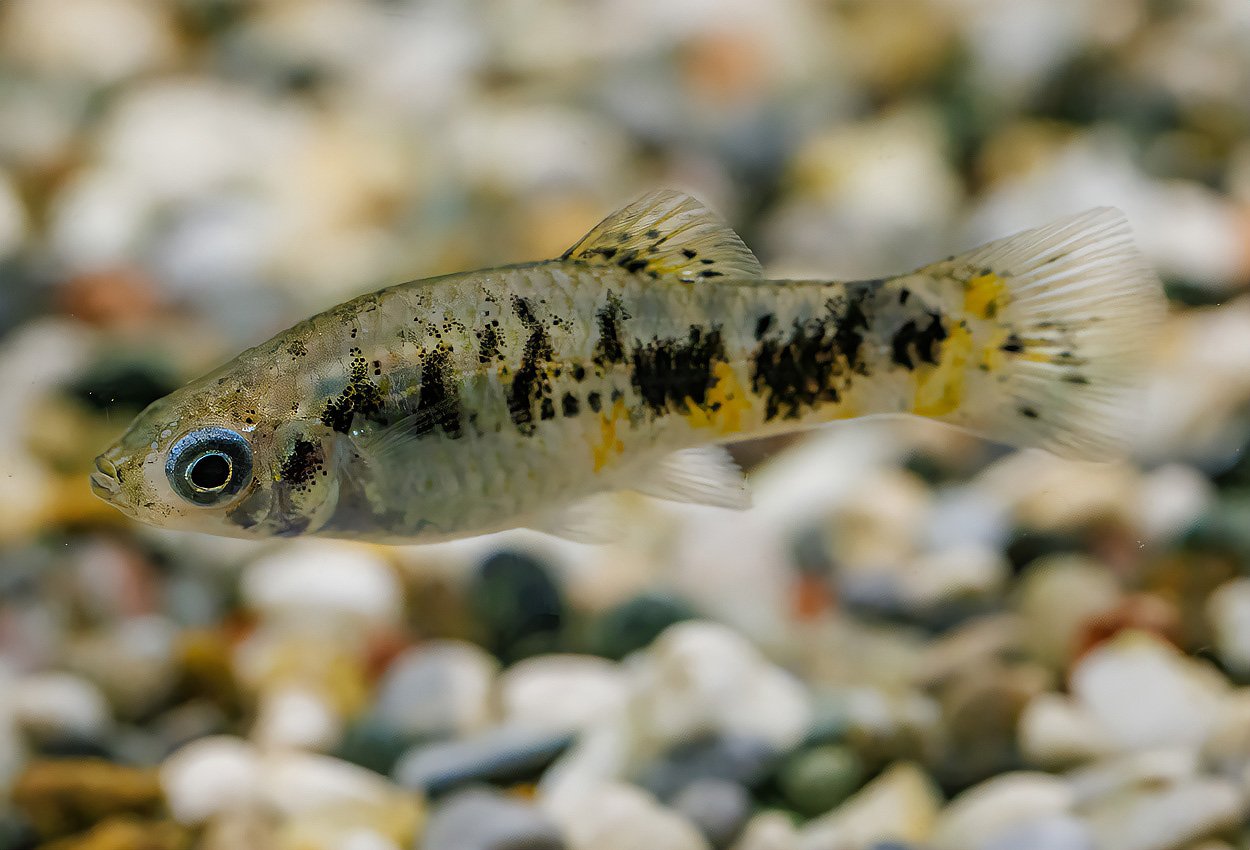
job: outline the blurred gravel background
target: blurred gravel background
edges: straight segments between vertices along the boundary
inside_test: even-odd
[[[1250,233],[1250,2],[1216,0],[0,0],[0,850],[234,850],[1225,850],[1250,847]],[[1122,206],[1173,301],[1132,463],[1080,464],[1000,448],[923,422],[848,423],[791,446],[746,446],[759,504],[746,515],[637,500],[622,502],[621,520],[637,530],[619,547],[587,548],[524,532],[417,550],[298,542],[263,545],[135,528],[88,492],[89,460],[148,402],[295,321],[365,290],[406,279],[558,254],[611,209],[662,185],[689,190],[725,214],[775,276],[880,277],[1091,205]]]

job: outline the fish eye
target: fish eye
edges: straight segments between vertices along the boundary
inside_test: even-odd
[[[166,476],[174,491],[185,500],[198,506],[210,506],[225,503],[240,492],[250,481],[252,476],[252,454],[250,446],[244,438],[232,430],[219,427],[210,427],[191,432],[181,438],[171,447],[166,465]]]

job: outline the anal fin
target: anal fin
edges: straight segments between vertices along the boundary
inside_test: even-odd
[[[671,501],[741,510],[751,507],[751,497],[748,485],[742,473],[726,449],[720,446],[707,446],[680,450],[668,455],[655,467],[647,470],[644,476],[629,485],[644,495]]]

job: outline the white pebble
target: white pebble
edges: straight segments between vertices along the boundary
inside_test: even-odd
[[[608,783],[582,791],[580,805],[563,812],[552,812],[567,838],[569,850],[636,850],[640,848],[663,848],[667,850],[707,850],[708,845],[694,825],[684,818],[661,805],[652,797],[637,787],[621,783]]]
[[[1018,732],[1021,752],[1031,764],[1046,768],[1062,767],[1096,758],[1108,752],[1107,734],[1088,709],[1063,695],[1045,691],[1033,698],[1026,706],[1019,719]]]
[[[407,650],[392,661],[379,685],[375,711],[377,716],[398,730],[419,735],[461,735],[484,728],[493,717],[494,682],[499,669],[498,662],[482,649],[470,643],[439,639]]]
[[[67,673],[48,672],[34,674],[21,678],[14,687],[13,696],[14,713],[19,724],[35,737],[61,737],[65,736],[100,739],[111,729],[113,721],[111,709],[101,689],[87,678]]]
[[[1177,850],[1191,843],[1232,828],[1241,822],[1243,817],[1242,795],[1236,787],[1224,781],[1212,779],[1193,779],[1178,784],[1137,790],[1133,793],[1112,798],[1089,812],[1087,816],[1096,837],[1098,850]]]
[[[627,697],[627,678],[618,666],[602,658],[572,655],[549,655],[523,661],[509,668],[500,679],[500,694],[504,720],[510,725],[549,731],[579,731],[599,722],[623,706]]]
[[[212,736],[196,740],[179,749],[165,760],[160,769],[160,783],[171,812],[179,822],[189,825],[198,824],[226,811],[251,805],[259,792],[261,779],[260,762],[256,749],[249,743],[239,738],[228,736]]]
[[[394,804],[401,792],[376,773],[345,761],[327,756],[295,751],[273,751],[265,754],[262,759],[262,799],[286,815],[295,815],[323,808],[359,806],[369,808],[385,808]]]
[[[1213,631],[1216,648],[1220,658],[1229,669],[1243,676],[1250,673],[1250,578],[1240,577],[1224,583],[1212,593],[1207,602],[1207,615]]]
[[[268,617],[313,620],[326,617],[342,618],[363,623],[381,625],[397,622],[401,613],[402,589],[396,575],[385,561],[366,548],[332,541],[294,543],[249,565],[242,578],[241,587],[245,602]]]
[[[252,739],[261,746],[273,748],[292,748],[324,751],[334,746],[341,738],[343,722],[323,695],[307,688],[289,685],[269,688],[261,693],[255,724],[252,730]]]
[[[1021,824],[1052,815],[1065,814],[1072,808],[1073,794],[1064,781],[1052,775],[1041,773],[1018,772],[1000,775],[979,784],[961,793],[942,811],[937,821],[931,843],[935,850],[966,850]]]
[[[1171,645],[1148,633],[1126,632],[1092,650],[1075,665],[1071,674],[1071,689],[1077,700],[1089,709],[1105,730],[1112,745],[1126,750],[1176,746],[1200,747],[1218,723],[1222,700],[1229,694],[1228,685],[1214,668],[1184,656]]]

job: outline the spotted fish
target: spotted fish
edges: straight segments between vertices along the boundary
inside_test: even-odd
[[[588,508],[600,494],[627,489],[670,500],[742,509],[749,491],[724,444],[872,414],[913,414],[961,426],[1000,441],[1097,459],[1112,451],[1131,423],[1135,377],[1162,313],[1161,287],[1133,246],[1123,215],[1112,209],[1091,210],[895,277],[864,281],[771,280],[736,234],[692,197],[668,191],[651,194],[610,216],[557,259],[405,283],[357,298],[296,325],[154,404],[97,460],[92,489],[128,515],[153,525],[244,537],[317,535],[393,543],[436,541],[524,525],[591,540]]]

